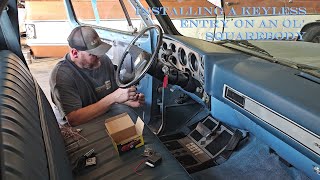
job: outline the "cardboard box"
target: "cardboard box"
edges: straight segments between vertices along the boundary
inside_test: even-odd
[[[132,120],[128,114],[124,113],[110,118],[105,121],[106,130],[113,142],[113,144],[115,148],[119,155],[120,155],[132,149],[134,149],[144,145],[144,140],[142,135],[144,126],[144,122],[138,117],[135,125]]]

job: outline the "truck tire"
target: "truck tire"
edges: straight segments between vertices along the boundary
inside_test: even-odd
[[[310,27],[303,36],[303,40],[306,42],[320,43],[320,26],[312,26],[314,27]]]

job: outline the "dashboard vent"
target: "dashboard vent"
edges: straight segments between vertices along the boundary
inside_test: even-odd
[[[231,101],[237,105],[243,108],[245,103],[245,98],[239,93],[232,89],[228,87],[226,87],[225,90],[225,98]]]

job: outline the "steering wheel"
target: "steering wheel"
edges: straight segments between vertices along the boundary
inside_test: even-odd
[[[145,28],[139,32],[129,44],[123,54],[116,72],[116,81],[117,85],[121,88],[126,88],[136,84],[140,81],[149,69],[154,61],[157,57],[158,52],[162,43],[163,34],[160,26],[156,25],[152,25]],[[148,31],[154,28],[157,32],[157,38],[156,47],[151,55],[147,52],[135,45],[136,41]]]

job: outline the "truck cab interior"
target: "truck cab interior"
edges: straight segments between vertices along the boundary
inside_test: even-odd
[[[107,54],[117,66],[116,80],[120,87],[137,86],[138,91],[145,94],[146,102],[142,108],[130,109],[134,117],[139,116],[145,123],[143,134],[145,143],[143,147],[137,148],[118,156],[105,129],[104,122],[107,118],[117,115],[127,108],[119,106],[90,122],[73,128],[79,129],[81,138],[76,139],[63,137],[58,123],[47,98],[30,72],[21,50],[16,0],[1,0],[0,5],[1,12],[0,41],[0,104],[1,130],[0,139],[1,179],[194,179],[320,179],[320,103],[320,65],[319,45],[305,42],[270,41],[266,42],[230,41],[209,42],[180,34],[173,19],[165,15],[153,17],[144,12],[144,7],[163,7],[159,0],[137,1],[133,0],[116,2],[124,13],[128,24],[132,31],[115,30],[97,23],[101,20],[97,12],[93,23],[82,21],[77,13],[84,10],[75,8],[76,1],[64,0],[66,10],[71,26],[88,25],[96,29],[103,40],[113,46]],[[144,165],[146,150],[152,150],[162,157],[161,163],[153,168]],[[96,165],[77,169],[80,159],[93,149],[97,160]],[[289,53],[279,53],[293,61],[284,60],[271,55],[271,50],[287,48]],[[136,28],[132,13],[128,8],[134,8],[142,23],[141,28]],[[102,1],[91,0],[92,11],[103,5]],[[308,59],[304,65],[298,58]],[[293,50],[296,46],[302,51]]]

